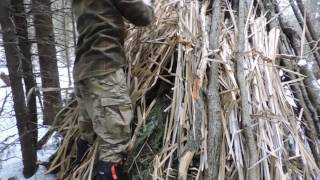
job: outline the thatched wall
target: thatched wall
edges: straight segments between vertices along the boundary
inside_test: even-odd
[[[216,7],[221,10],[220,18],[211,20],[211,5],[206,1],[189,0],[183,1],[157,0],[155,7],[157,17],[151,26],[144,28],[129,27],[125,46],[129,64],[127,71],[131,95],[134,104],[136,117],[134,127],[138,129],[133,136],[133,141],[129,145],[132,151],[128,166],[137,179],[170,179],[174,177],[196,179],[203,179],[207,171],[213,171],[214,166],[209,163],[214,158],[218,159],[218,179],[248,179],[254,176],[258,179],[290,179],[319,177],[320,171],[308,144],[301,120],[303,108],[298,115],[294,113],[295,105],[289,85],[303,80],[303,76],[279,65],[279,59],[286,56],[278,56],[280,29],[268,28],[268,20],[252,6],[247,6],[248,14],[241,28],[230,4],[222,3]],[[63,177],[72,164],[75,148],[72,144],[79,136],[77,128],[77,108],[73,108],[62,116],[63,121],[58,130],[66,135],[64,141],[50,168],[60,167],[58,179]],[[97,146],[95,143],[86,159],[80,167],[71,171],[69,179],[87,179],[93,171]],[[221,132],[217,142],[212,142],[208,129],[209,124],[216,124],[217,132]],[[280,71],[297,75],[299,78],[291,81],[281,82]],[[218,38],[211,37],[210,26],[215,20],[220,27]],[[210,84],[219,81],[218,88],[219,92],[212,92]],[[210,102],[213,93],[217,94],[221,102]],[[215,158],[207,150],[219,147]],[[217,71],[217,77],[210,77],[213,66]],[[216,39],[218,43],[212,45],[211,39]],[[319,151],[319,144],[315,141],[315,146]],[[213,104],[218,106],[213,111]],[[211,122],[214,118],[218,122]]]

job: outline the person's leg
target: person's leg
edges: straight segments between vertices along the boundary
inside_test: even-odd
[[[77,142],[77,155],[76,164],[80,164],[86,153],[90,146],[91,143],[92,145],[96,136],[96,135],[93,129],[92,122],[92,121],[89,116],[86,109],[85,103],[89,103],[86,98],[84,100],[84,98],[88,93],[82,82],[77,82],[79,83],[75,83],[75,93],[78,103],[80,111],[79,113],[78,120],[78,124],[80,133],[80,137]]]
[[[103,76],[96,77],[83,80],[84,88],[88,94],[85,95],[82,100],[85,107],[92,122],[94,132],[96,133],[99,139],[99,159],[105,161],[114,162],[118,162],[124,157],[126,146],[130,139],[131,132],[130,127],[132,116],[131,102],[126,84],[126,79],[122,68],[116,71],[116,72]]]
[[[130,125],[133,115],[131,102],[126,84],[126,79],[122,68],[115,72],[107,75],[87,79],[83,81],[86,91],[90,93],[83,98],[85,107],[89,116],[92,120],[93,129],[96,134],[99,141],[99,156],[100,164],[102,162],[114,164],[118,163],[125,157],[127,145],[131,137],[131,132]]]
[[[95,139],[96,139],[96,135],[93,128],[92,121],[87,112],[85,108],[85,105],[83,105],[84,102],[80,103],[79,104],[80,111],[78,119],[78,123],[80,134],[80,139],[86,141],[90,144],[93,144]],[[88,102],[86,103],[90,104],[90,102]]]

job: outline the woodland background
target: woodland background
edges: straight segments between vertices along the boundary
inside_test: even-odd
[[[290,157],[283,157],[291,164],[295,164],[291,174],[287,168],[285,175],[277,177],[292,179],[300,178],[305,179],[317,179],[320,165],[320,81],[320,0],[221,0],[203,1],[191,0],[189,1],[162,1],[156,2],[158,12],[175,13],[199,12],[199,20],[202,8],[206,8],[203,14],[205,18],[203,26],[205,30],[200,35],[207,33],[208,39],[208,56],[216,56],[217,62],[211,61],[204,65],[204,81],[202,86],[205,97],[202,103],[206,110],[201,113],[206,114],[206,150],[199,151],[200,145],[196,143],[192,147],[187,146],[189,140],[170,139],[171,143],[186,146],[183,153],[172,156],[167,154],[170,160],[163,165],[162,169],[167,180],[170,174],[171,166],[175,166],[175,162],[182,159],[188,162],[185,170],[183,166],[172,170],[172,176],[178,176],[182,179],[187,177],[180,172],[187,171],[189,177],[198,178],[198,172],[205,174],[207,179],[274,179],[265,175],[277,164],[273,160],[254,149],[254,145],[258,143],[258,131],[248,108],[256,102],[247,103],[241,98],[251,96],[245,88],[249,75],[243,76],[245,66],[241,66],[242,53],[246,53],[248,45],[252,40],[246,36],[254,31],[253,27],[246,29],[245,24],[249,15],[266,18],[265,25],[268,32],[275,28],[280,30],[279,41],[274,66],[281,67],[279,71],[279,84],[288,92],[286,101],[292,108],[294,120],[289,122],[297,125],[299,135],[310,159],[314,162],[315,166],[307,170],[303,167],[306,163],[303,155],[297,155],[297,145],[291,142],[290,138],[281,140]],[[73,89],[72,71],[77,34],[75,24],[70,7],[71,0],[1,0],[0,5],[0,106],[0,179],[12,177],[22,178],[21,172],[25,178],[39,178],[44,171],[43,167],[39,168],[39,161],[47,161],[49,156],[55,152],[62,140],[61,135],[55,134],[46,145],[41,139],[53,123],[55,115],[74,98]],[[239,85],[239,94],[236,99],[239,104],[241,113],[244,120],[239,121],[242,137],[245,143],[238,148],[246,158],[243,162],[244,175],[241,175],[241,165],[226,165],[225,175],[221,175],[223,154],[221,142],[228,136],[224,129],[221,117],[218,115],[227,104],[223,95],[230,91],[224,87],[224,80],[218,77],[223,75],[225,71],[223,66],[214,50],[223,48],[223,40],[219,39],[222,29],[226,28],[231,21],[238,26],[231,26],[237,34],[233,59],[240,60],[233,68],[237,70],[236,78]],[[172,79],[163,78],[155,83],[158,89],[163,89],[163,96],[174,96],[172,92],[175,86],[169,86],[162,83],[167,81],[176,84]],[[146,30],[132,27],[131,35],[138,38],[150,35],[157,30],[152,27]],[[269,169],[254,170],[256,163],[266,159]],[[175,59],[179,53],[173,54],[170,67],[176,74],[178,67]],[[182,46],[188,47],[186,39],[179,39],[173,48],[178,50]],[[207,166],[201,170],[202,151],[207,151],[206,162]],[[186,23],[192,35],[194,29],[201,29],[198,23],[195,28],[188,22],[181,20],[182,24]],[[183,129],[192,129],[192,123],[187,123]],[[236,162],[234,155],[226,161]],[[159,40],[156,35],[147,41]],[[132,48],[126,48],[137,54],[141,55]],[[172,10],[168,12],[163,10],[162,6]],[[201,37],[201,42],[205,42],[205,37]],[[150,54],[149,61],[154,63]],[[187,133],[181,139],[189,137]],[[157,21],[160,30],[161,22]],[[186,18],[193,22],[190,16]],[[177,15],[177,19],[184,19]],[[174,101],[165,101],[169,104]],[[235,145],[233,150],[238,151]],[[141,96],[150,95],[146,93]],[[178,7],[184,10],[179,11]],[[132,40],[128,39],[129,44]],[[288,133],[284,130],[283,134]]]

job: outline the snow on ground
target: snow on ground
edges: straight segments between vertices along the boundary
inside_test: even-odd
[[[0,155],[1,159],[0,170],[0,178],[1,180],[5,180],[11,177],[15,177],[17,180],[21,180],[25,179],[22,173],[23,166],[21,156],[20,145],[16,139],[14,144],[13,144],[2,153]],[[37,152],[39,162],[40,161],[46,161],[50,156],[52,154],[56,151],[59,138],[54,137],[50,139],[50,140],[45,147]],[[55,179],[54,175],[45,175],[46,170],[44,166],[39,166],[39,168],[37,172],[33,177],[29,178],[29,180],[53,180]],[[46,132],[47,128],[42,128],[38,130],[41,135],[42,135]],[[11,133],[17,133],[15,128],[11,128]],[[8,133],[1,133],[1,137],[5,136]]]
[[[0,128],[0,143],[1,141],[0,148],[0,179],[5,180],[11,177],[15,177],[18,180],[25,179],[22,174],[22,169],[23,169],[21,153],[19,139],[18,141],[17,129],[15,125],[15,117],[8,118],[4,118],[1,115]],[[38,157],[38,161],[46,161],[56,150],[59,144],[60,138],[54,135],[43,148],[37,152]],[[30,180],[53,180],[55,176],[49,175],[44,175],[46,171],[44,167],[40,166],[37,174],[30,178]],[[48,128],[46,127],[39,127],[39,137],[42,137],[46,132]],[[2,95],[2,90],[0,90],[0,94]]]
[[[0,100],[1,104],[7,94],[10,94],[5,104],[4,109],[1,115],[0,128],[0,180],[5,180],[11,177],[15,177],[17,180],[21,180],[25,179],[22,174],[22,169],[23,169],[20,145],[18,137],[18,132],[16,126],[16,119],[14,118],[13,105],[10,92],[10,87],[6,88],[0,88]],[[43,148],[37,152],[39,162],[40,161],[46,161],[56,150],[58,146],[60,138],[54,135]],[[55,176],[49,175],[44,175],[46,170],[43,166],[39,166],[39,171],[32,177],[28,179],[33,180],[53,180]],[[49,127],[40,126],[39,124],[39,138],[45,134]],[[4,85],[0,83],[0,86]],[[41,119],[41,117],[38,118]]]
[[[0,79],[0,150],[0,180],[6,180],[11,177],[16,177],[17,180],[21,180],[25,179],[22,174],[22,169],[23,169],[20,145],[18,137],[18,132],[16,126],[16,122],[11,93],[11,87],[2,87],[5,85]],[[69,82],[68,73],[66,66],[66,62],[64,62],[64,55],[58,53],[58,58],[59,62],[58,65],[59,69],[60,81],[61,88],[70,88],[71,90],[62,90],[62,97],[67,97],[68,93],[72,92],[72,86],[73,82]],[[39,162],[40,161],[46,161],[56,150],[61,139],[61,138],[56,135],[54,135],[43,148],[37,152]],[[33,180],[51,180],[56,179],[51,175],[45,175],[46,170],[43,166],[39,166],[39,171],[32,177],[28,179]],[[38,101],[38,116],[39,126],[38,124],[39,135],[38,140],[45,134],[49,127],[42,126],[42,112]],[[3,46],[0,46],[0,73],[2,72],[8,75],[8,71],[6,65],[5,56]],[[37,72],[39,75],[39,70],[38,57],[33,55],[33,64],[34,72]],[[74,51],[71,44],[70,45],[69,52],[71,61],[74,59]],[[36,45],[34,42],[32,45],[32,52],[36,55]],[[38,76],[36,80],[39,88],[41,86],[41,81],[39,77]],[[34,38],[31,35],[35,33],[30,29],[30,38]],[[2,37],[0,32],[0,44],[2,44]],[[62,49],[60,47],[57,52],[62,52]],[[1,111],[3,104],[4,105],[2,113]],[[71,66],[74,63],[70,62]],[[69,68],[72,70],[72,67]]]
[[[27,179],[23,177],[22,170],[23,170],[22,159],[19,140],[18,137],[18,132],[16,126],[16,120],[14,116],[13,104],[11,94],[11,87],[2,87],[5,85],[0,79],[0,110],[5,99],[6,99],[4,106],[3,111],[0,115],[0,176],[0,180],[6,180],[11,177],[15,177],[18,180],[22,180]],[[46,145],[44,145],[42,149],[37,152],[38,161],[47,161],[50,156],[58,149],[58,145],[61,141],[61,137],[57,135],[53,135]],[[32,177],[27,180],[53,180],[56,178],[52,175],[45,175],[46,170],[44,166],[39,166],[37,173]],[[38,127],[39,133],[38,140],[45,134],[48,129],[48,127],[42,125],[42,118],[40,105],[38,103],[38,117],[39,123]],[[61,87],[65,88],[69,87],[67,72],[66,68],[61,67],[59,70],[61,82]],[[6,67],[0,66],[0,72],[8,73]],[[62,91],[63,97],[66,97],[66,91]],[[38,85],[41,83],[39,78],[37,78]]]

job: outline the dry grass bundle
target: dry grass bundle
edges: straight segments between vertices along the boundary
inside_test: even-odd
[[[296,117],[285,89],[286,83],[281,82],[279,74],[281,68],[276,64],[279,30],[275,29],[267,30],[267,21],[265,17],[256,17],[255,9],[251,8],[248,17],[245,36],[244,73],[247,85],[246,90],[249,95],[249,99],[252,122],[250,129],[254,135],[256,144],[252,144],[257,148],[259,160],[253,166],[248,167],[249,156],[247,140],[243,134],[247,129],[242,129],[241,105],[239,101],[240,91],[235,70],[236,63],[237,31],[236,18],[226,4],[226,9],[230,12],[230,16],[223,21],[223,27],[220,39],[220,48],[216,50],[209,49],[209,39],[206,26],[208,22],[207,11],[208,5],[207,1],[200,2],[196,0],[183,1],[158,0],[155,9],[158,17],[150,27],[141,29],[132,28],[128,30],[128,37],[125,45],[130,65],[128,69],[128,82],[137,117],[137,129],[143,126],[156,103],[157,99],[147,103],[146,94],[160,81],[167,83],[171,88],[171,93],[167,94],[170,100],[170,105],[165,108],[166,118],[160,151],[152,154],[152,173],[147,177],[154,179],[170,179],[178,176],[182,179],[190,178],[195,179],[201,179],[204,171],[208,168],[207,159],[207,113],[211,108],[206,106],[207,78],[206,72],[210,62],[220,63],[219,80],[222,109],[223,139],[221,143],[220,168],[219,179],[247,179],[247,172],[254,167],[258,167],[259,179],[291,179],[304,178],[309,179],[319,177],[320,172],[307,144],[305,135],[301,127],[301,121],[302,109],[299,117]],[[97,143],[93,146],[82,164],[73,171],[68,177],[64,177],[66,171],[71,169],[71,160],[75,150],[74,142],[79,136],[76,123],[77,119],[77,107],[63,114],[63,122],[58,131],[64,134],[65,138],[50,169],[61,168],[57,179],[89,179],[94,169],[94,161],[97,150]],[[136,149],[133,145],[139,135],[139,131],[135,131],[131,147]],[[142,154],[144,146],[141,147],[133,162]],[[139,165],[135,164],[140,177]],[[317,149],[319,144],[315,142]]]

